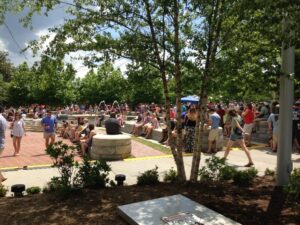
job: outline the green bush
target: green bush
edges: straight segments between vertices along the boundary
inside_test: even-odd
[[[168,182],[173,183],[178,181],[178,177],[177,172],[172,166],[171,169],[166,172],[165,172],[163,180],[165,181],[163,182]]]
[[[79,166],[78,172],[75,179],[74,180],[74,185],[85,188],[102,188],[106,187],[109,182],[109,180],[108,176],[110,171],[111,171],[111,167],[103,160],[97,160],[93,162],[89,161],[88,157],[86,156],[84,157],[83,158],[83,164]]]
[[[158,168],[157,165],[154,169],[150,170],[148,170],[143,173],[137,177],[137,185],[151,185],[159,183],[159,179]]]
[[[116,187],[117,185],[115,181],[114,180],[110,180],[109,184],[111,188],[112,187]]]
[[[235,167],[226,165],[224,167],[220,169],[219,174],[219,180],[222,181],[227,181],[232,180],[235,175],[235,174],[237,171]]]
[[[78,193],[78,189],[75,188],[71,186],[65,185],[62,181],[60,177],[53,177],[50,182],[48,182],[46,186],[43,189],[43,193],[54,193],[58,195],[59,197],[63,199],[68,198],[73,195],[73,194]]]
[[[249,168],[249,169],[241,171],[236,171],[233,178],[234,183],[240,186],[247,186],[251,184],[256,176],[257,176],[258,172],[255,168]]]
[[[221,158],[214,156],[211,157],[206,159],[205,161],[206,165],[199,170],[200,181],[205,182],[219,181],[221,177],[221,171],[226,167],[228,167],[227,163],[225,158]]]
[[[0,197],[5,197],[8,191],[8,190],[7,187],[6,189],[4,185],[0,184]]]
[[[53,167],[56,167],[58,169],[60,176],[58,177],[53,177],[51,180],[43,190],[43,192],[58,192],[59,195],[63,197],[68,197],[74,190],[73,186],[73,182],[75,177],[75,154],[77,149],[76,147],[65,144],[61,141],[52,144],[54,145],[49,145],[45,151],[51,158],[53,162]]]
[[[55,181],[60,182],[61,186],[66,186],[71,187],[73,182],[75,166],[75,153],[77,149],[76,147],[65,144],[61,141],[57,142],[52,145],[49,145],[45,151],[50,156],[53,161],[53,167],[57,168],[60,174],[60,178]]]
[[[30,195],[37,194],[41,192],[41,188],[37,186],[34,186],[26,189],[26,193]]]
[[[299,205],[300,203],[300,168],[295,168],[290,176],[289,184],[284,188],[284,189],[287,194],[289,200],[294,202]]]
[[[268,176],[275,177],[275,171],[268,168],[267,167],[264,173],[265,176]]]

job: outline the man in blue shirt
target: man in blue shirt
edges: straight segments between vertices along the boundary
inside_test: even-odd
[[[0,155],[1,155],[5,147],[5,131],[7,127],[7,123],[6,119],[2,116],[2,114],[4,110],[4,109],[1,105],[0,108]],[[1,172],[0,173],[0,184],[2,184],[2,182],[6,180],[5,176],[4,178]]]
[[[54,144],[55,140],[55,131],[57,127],[57,120],[55,116],[53,115],[52,114],[50,110],[47,110],[47,116],[42,119],[41,123],[44,129],[44,133],[45,143],[46,148],[48,147],[49,143],[49,139],[51,139],[51,140],[50,144]]]
[[[221,119],[221,117],[217,114],[215,109],[214,108],[210,108],[209,111],[209,118],[208,125],[212,126],[211,127],[211,129],[209,133],[208,142],[208,153],[212,153],[212,145],[213,141],[216,141],[216,143],[219,139],[219,126]]]

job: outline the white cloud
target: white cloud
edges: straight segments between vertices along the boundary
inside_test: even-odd
[[[8,51],[7,48],[7,47],[3,40],[0,38],[0,50],[3,51]]]

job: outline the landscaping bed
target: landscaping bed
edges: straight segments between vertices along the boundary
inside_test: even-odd
[[[291,207],[287,202],[281,205],[282,199],[279,194],[274,192],[274,179],[270,176],[256,178],[254,184],[248,187],[240,187],[230,183],[216,184],[203,184],[205,183],[187,184],[161,183],[156,185],[148,186],[132,186],[116,187],[97,190],[89,189],[85,189],[77,193],[66,199],[62,199],[54,193],[40,194],[18,198],[0,198],[0,225],[31,224],[76,224],[119,225],[125,225],[126,223],[117,213],[116,206],[177,194],[181,194],[242,224],[256,225],[263,224],[300,224],[300,212]],[[276,196],[271,202],[271,196]],[[268,210],[270,201],[272,207]],[[278,210],[281,214],[277,215]]]

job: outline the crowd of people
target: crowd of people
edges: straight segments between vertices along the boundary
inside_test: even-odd
[[[105,122],[107,134],[119,134],[129,111],[133,111],[136,117],[136,121],[131,132],[134,136],[142,136],[148,139],[152,136],[153,130],[162,128],[162,137],[160,143],[167,145],[170,144],[166,124],[166,111],[164,107],[155,103],[147,104],[140,104],[133,110],[125,103],[120,105],[116,100],[113,104],[108,105],[103,101],[96,105],[84,105],[72,104],[68,106],[55,108],[51,110],[44,105],[32,105],[28,107],[11,108],[5,108],[1,107],[0,128],[0,150],[3,151],[5,144],[5,131],[6,127],[11,128],[11,135],[13,142],[14,151],[13,156],[18,156],[20,153],[22,139],[26,134],[25,118],[41,118],[45,142],[45,147],[55,142],[56,133],[81,147],[81,154],[85,154],[91,149],[93,136],[96,134],[95,127],[100,126]],[[224,156],[227,157],[234,142],[238,142],[240,146],[245,152],[249,162],[246,166],[251,166],[254,164],[248,147],[251,146],[252,133],[256,133],[259,121],[267,121],[270,138],[268,144],[273,152],[277,151],[278,142],[279,120],[279,107],[278,102],[264,102],[256,104],[252,103],[246,103],[230,102],[229,104],[219,103],[208,103],[205,121],[205,128],[209,129],[208,140],[208,148],[207,153],[215,153],[217,148],[212,146],[219,141],[220,135],[220,126],[224,136],[229,138]],[[177,111],[176,107],[171,106],[170,111],[170,117],[172,136],[175,140],[177,135],[176,124],[180,122],[184,132],[183,147],[185,152],[189,153],[193,152],[194,148],[197,115],[197,105],[189,103],[182,103],[181,110],[180,121],[176,121],[177,115]],[[293,131],[293,145],[295,149],[300,150],[300,101],[297,101],[294,106]],[[89,123],[88,119],[83,117],[78,117],[77,121],[70,121],[66,120],[62,121],[62,126],[58,129],[58,117],[62,114],[75,114],[73,113],[90,114],[94,114],[96,118],[93,123]],[[0,173],[0,182],[4,179]],[[109,119],[104,119],[109,115]]]

